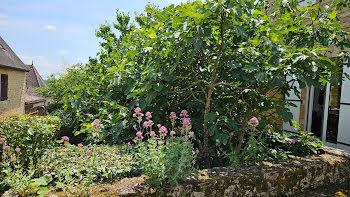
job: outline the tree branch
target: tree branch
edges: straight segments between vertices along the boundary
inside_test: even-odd
[[[177,93],[182,92],[198,84],[202,82],[206,82],[203,80],[198,80],[198,81],[185,88],[180,89],[178,90],[170,91],[170,93]]]

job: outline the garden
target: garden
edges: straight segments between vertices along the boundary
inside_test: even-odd
[[[339,62],[350,62],[348,33],[342,30],[337,13],[350,5],[348,0],[338,0],[327,3],[301,5],[293,0],[260,1],[250,0],[210,0],[190,2],[161,8],[151,4],[133,18],[128,14],[117,11],[115,24],[102,24],[95,34],[100,40],[101,51],[86,64],[77,64],[58,74],[50,76],[47,82],[49,87],[37,89],[42,95],[52,99],[48,107],[49,116],[32,116],[24,115],[0,119],[0,194],[4,192],[19,196],[37,195],[42,196],[53,194],[60,196],[88,196],[91,186],[144,175],[152,192],[156,195],[164,194],[165,189],[185,182],[192,174],[204,169],[233,166],[244,168],[264,162],[272,162],[320,154],[323,143],[311,133],[304,132],[297,122],[292,122],[291,107],[296,107],[284,97],[291,94],[300,95],[300,89],[308,86],[323,87],[327,83],[339,83],[349,76],[343,74]],[[289,134],[282,131],[282,122],[288,122],[296,127],[297,133]],[[331,48],[337,48],[339,55],[335,58],[329,58],[327,54]]]

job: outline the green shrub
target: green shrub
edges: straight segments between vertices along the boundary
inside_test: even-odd
[[[53,144],[56,131],[58,131],[60,127],[60,120],[58,117],[50,116],[36,116],[23,115],[19,116],[15,116],[6,118],[0,120],[0,137],[5,139],[5,143],[13,149],[20,148],[21,155],[18,158],[22,164],[28,164],[32,161],[35,163],[40,157],[42,155],[46,148]]]
[[[37,170],[38,174],[43,175],[51,174],[53,181],[51,184],[58,190],[62,190],[74,194],[89,187],[95,181],[104,181],[124,177],[132,172],[134,163],[130,154],[125,154],[124,147],[117,146],[95,145],[83,146],[82,144],[72,145],[65,141],[63,146],[47,150],[39,161],[38,163]]]
[[[183,181],[194,172],[195,168],[194,167],[197,154],[193,149],[194,132],[190,130],[192,127],[190,118],[188,118],[187,111],[183,110],[180,115],[179,119],[173,111],[170,116],[172,124],[171,132],[164,126],[157,124],[158,132],[152,131],[153,122],[151,119],[152,116],[150,112],[145,113],[146,118],[143,123],[143,115],[140,108],[136,108],[133,116],[137,118],[137,124],[133,126],[137,132],[136,133],[135,141],[137,150],[137,158],[139,161],[142,172],[149,177],[148,181],[153,187],[160,188],[165,186],[178,184],[179,181]],[[181,125],[175,128],[175,123],[178,118]],[[143,140],[145,136],[148,140]]]
[[[294,126],[297,130],[297,135],[290,136],[290,137],[293,141],[293,145],[291,149],[294,155],[303,156],[309,155],[312,154],[318,154],[320,151],[320,149],[324,144],[320,139],[313,135],[313,133],[307,132],[301,130],[299,125],[297,121],[293,121]]]

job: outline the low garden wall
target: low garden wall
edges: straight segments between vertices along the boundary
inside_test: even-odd
[[[203,170],[189,178],[186,182],[175,187],[165,189],[163,196],[191,196],[195,197],[208,196],[288,196],[310,189],[320,187],[324,185],[341,183],[350,180],[350,153],[341,150],[328,147],[324,147],[324,153],[317,156],[311,156],[303,158],[298,157],[294,159],[277,161],[272,163],[268,162],[258,165],[245,168],[239,167],[226,167],[214,168],[207,170]],[[152,190],[145,183],[145,177],[136,177],[134,178],[127,178],[112,184],[103,184],[95,186],[89,190],[90,196],[152,196]]]

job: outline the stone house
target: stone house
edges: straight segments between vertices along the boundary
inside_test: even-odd
[[[35,89],[35,88],[42,87],[47,87],[46,83],[44,81],[35,67],[32,62],[32,64],[30,65],[26,65],[26,66],[29,71],[26,76],[26,84],[25,105],[25,113],[28,114],[33,114],[44,115],[46,114],[46,110],[49,100],[49,99],[42,96]]]
[[[0,35],[0,79],[1,83],[0,88],[0,118],[12,115],[24,114],[25,110],[24,109],[25,98],[26,84],[26,73],[29,71],[22,61],[18,57],[12,50]]]
[[[301,90],[300,100],[296,95],[292,94],[286,99],[293,103],[298,107],[290,107],[291,112],[293,113],[293,120],[299,122],[302,129],[313,133],[323,141],[326,145],[346,150],[350,150],[350,81],[347,79],[339,85],[335,84],[328,84],[322,89],[314,87],[307,87]],[[338,17],[344,31],[350,32],[350,8],[344,8],[341,13],[338,13]],[[294,128],[287,123],[283,123],[283,130],[290,132],[295,132]],[[338,65],[344,68],[343,69],[344,73],[350,74],[350,68],[347,67],[344,61],[343,65]],[[333,49],[329,57],[332,58],[336,57],[337,52]],[[307,3],[307,1],[302,1],[301,4]]]

